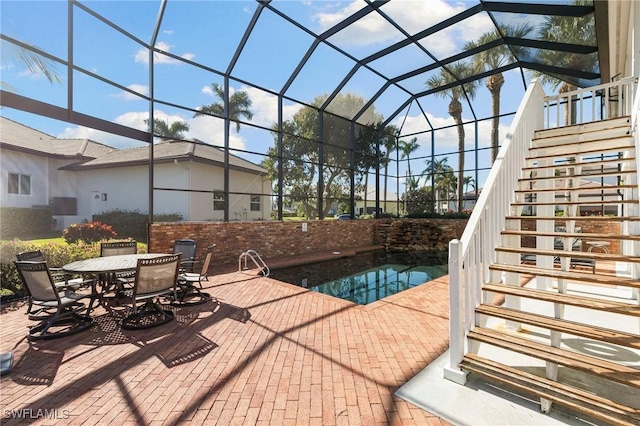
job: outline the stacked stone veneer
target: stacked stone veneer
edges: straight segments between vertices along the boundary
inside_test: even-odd
[[[379,224],[377,233],[380,243],[385,245],[388,250],[397,251],[447,251],[449,242],[453,239],[460,238],[467,223],[466,219],[408,219],[404,220],[395,220]]]
[[[338,220],[295,222],[266,221],[262,222],[229,222],[223,223],[201,222],[158,223],[150,225],[150,252],[171,253],[175,239],[193,239],[198,241],[197,257],[202,258],[208,245],[217,244],[212,257],[212,262],[223,264],[237,262],[241,253],[248,250],[255,250],[265,259],[302,255],[350,248],[367,247],[374,245],[382,245],[391,250],[421,250],[440,251],[447,250],[449,240],[460,237],[467,220],[434,220],[422,219],[408,220],[372,219],[370,220]],[[301,229],[306,223],[307,231]]]

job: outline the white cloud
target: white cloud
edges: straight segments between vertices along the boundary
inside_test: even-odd
[[[157,64],[180,64],[180,61],[168,56],[161,53],[154,53],[154,62]],[[149,64],[149,53],[147,49],[141,47],[134,56],[134,61],[137,63]],[[168,52],[170,52],[173,46],[161,41],[156,44],[156,47],[161,50]],[[193,60],[195,58],[195,54],[189,53],[184,53],[179,57],[189,60]]]
[[[86,127],[78,126],[80,127],[68,127],[64,129],[64,131],[56,136],[57,138],[66,139],[89,139],[112,147],[121,149],[144,145],[144,143],[139,141],[134,140],[115,135]]]
[[[452,151],[456,151],[458,146],[458,135],[453,118],[449,117],[438,117],[431,114],[426,114],[433,127],[441,130],[436,130],[435,143],[439,149],[443,147],[448,147]],[[478,148],[489,147],[491,143],[491,130],[492,124],[491,120],[485,120],[478,123]],[[411,134],[415,132],[424,131],[427,127],[424,119],[420,116],[408,116],[405,121],[402,130],[402,134]],[[415,136],[419,144],[430,153],[431,149],[431,133],[429,132],[402,138],[408,140]],[[465,145],[467,150],[475,148],[475,131],[473,125],[465,125]],[[502,144],[508,130],[508,126],[500,125],[499,127],[500,143]],[[402,120],[398,120],[392,124],[400,126]],[[465,123],[471,119],[463,117]]]
[[[141,100],[142,98],[131,93],[126,91],[122,91],[118,93],[113,95],[111,95],[126,101],[130,101]],[[126,87],[131,90],[145,96],[149,94],[149,87],[146,85],[137,84],[133,84]]]
[[[405,0],[386,3],[380,9],[411,35],[415,34],[428,28],[467,9],[469,5],[461,2],[454,3],[443,0]],[[492,25],[486,14],[477,14],[453,26],[440,31],[420,42],[431,52],[442,58],[449,56],[458,52],[462,43],[470,38],[474,38],[490,29]],[[377,12],[373,12],[332,37],[331,40],[346,46],[364,46],[379,43],[390,44],[405,38],[400,32],[394,29]],[[314,19],[319,25],[319,32],[325,31],[356,12],[362,8],[363,4],[360,0],[351,2],[340,10],[319,12],[315,14]]]
[[[224,145],[224,121],[221,119],[205,116],[200,116],[198,117],[186,120],[190,126],[190,130],[188,134],[189,138],[195,138],[205,142],[219,146]],[[231,123],[229,142],[231,148],[243,150],[246,149],[246,141],[240,134],[235,132],[235,124]]]

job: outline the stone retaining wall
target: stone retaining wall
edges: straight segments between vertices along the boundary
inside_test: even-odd
[[[150,252],[170,253],[175,239],[193,239],[198,241],[197,258],[203,257],[207,246],[216,243],[211,261],[215,264],[226,264],[237,262],[240,254],[247,250],[255,250],[266,260],[272,258],[279,258],[377,245],[382,245],[391,250],[413,250],[446,251],[450,240],[461,236],[467,221],[456,219],[378,219],[380,220],[335,220],[296,222],[267,221],[263,222],[197,222],[155,223],[150,226]],[[306,232],[302,229],[306,223]]]
[[[388,250],[397,251],[432,251],[436,252],[447,251],[449,242],[453,239],[460,238],[467,223],[467,219],[400,219],[378,224],[378,233],[379,243],[383,244]]]

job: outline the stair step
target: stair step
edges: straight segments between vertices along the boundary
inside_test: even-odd
[[[576,412],[583,413],[592,417],[611,424],[630,426],[640,424],[640,410],[620,404],[606,398],[595,395],[591,392],[583,391],[525,371],[472,354],[467,353],[461,363],[460,367],[498,383],[505,384],[528,394],[532,394],[549,400]]]
[[[468,338],[476,341],[485,343],[515,352],[584,372],[633,387],[640,388],[640,370],[635,368],[561,348],[556,348],[543,343],[515,336],[515,333],[505,333],[477,327],[469,333]]]
[[[565,238],[569,237],[592,240],[617,240],[640,241],[640,236],[638,235],[605,234],[597,233],[585,233],[553,232],[518,230],[505,230],[501,231],[502,235],[539,236],[543,236]],[[566,217],[558,217],[562,220],[566,220]]]
[[[623,145],[617,144],[610,146],[603,146],[583,147],[578,151],[566,152],[562,151],[558,152],[553,152],[542,154],[535,154],[530,156],[526,156],[525,161],[531,161],[540,159],[559,158],[574,158],[578,155],[601,154],[625,152],[635,153],[635,146],[627,144]]]
[[[611,286],[618,286],[634,288],[640,288],[640,282],[636,279],[600,274],[587,273],[571,271],[564,271],[557,269],[540,268],[535,266],[519,265],[510,265],[498,263],[489,265],[489,269],[495,271],[516,273],[525,274],[542,277],[549,277],[596,284]]]
[[[638,199],[628,199],[626,200],[588,200],[576,201],[565,201],[539,202],[514,202],[510,205],[515,206],[545,206],[564,205],[562,206],[571,205],[593,205],[595,204],[600,205],[623,204],[638,204]]]
[[[555,292],[498,283],[488,283],[483,286],[483,290],[506,295],[510,295],[554,303],[558,303],[578,307],[640,317],[640,305],[629,303],[613,301],[588,297]],[[640,370],[636,370],[638,385],[640,385]]]
[[[532,182],[550,180],[573,179],[578,179],[600,177],[623,176],[637,173],[636,169],[630,169],[622,171],[613,171],[593,173],[587,173],[567,175],[551,176],[540,176],[528,178],[519,178],[517,182]]]
[[[580,133],[572,133],[560,134],[539,138],[534,137],[532,141],[532,147],[539,148],[553,147],[573,143],[589,143],[593,141],[620,138],[624,138],[630,134],[630,125],[621,126],[611,129],[600,129],[592,131]]]
[[[609,159],[603,160],[589,161],[575,162],[568,162],[566,161],[562,164],[554,164],[541,166],[539,165],[534,165],[525,167],[521,170],[525,171],[535,171],[543,169],[563,169],[575,167],[585,167],[587,168],[596,166],[600,166],[624,164],[629,163],[633,165],[635,164],[635,157],[631,156],[632,157],[618,158]]]
[[[555,138],[544,143],[539,140],[532,140],[532,146],[528,149],[532,156],[537,156],[539,153],[543,155],[564,155],[574,157],[595,149],[608,150],[618,146],[623,147],[628,147],[633,145],[633,137],[629,133],[620,135],[608,136],[604,135],[600,138],[590,139],[573,136],[562,138]]]
[[[535,188],[527,189],[516,189],[515,192],[518,193],[529,194],[547,192],[560,192],[564,193],[569,192],[576,192],[576,193],[589,191],[593,194],[583,195],[586,197],[601,197],[600,193],[596,194],[596,192],[605,191],[610,191],[609,195],[605,192],[604,196],[617,196],[616,190],[627,189],[638,189],[638,184],[625,184],[623,185],[596,186],[568,187],[540,188],[542,189]]]
[[[499,306],[486,305],[482,304],[476,308],[476,313],[511,321],[523,323],[538,327],[582,337],[593,340],[605,342],[634,349],[640,349],[640,335],[616,330],[608,329],[591,325],[530,313],[520,311]]]
[[[614,129],[604,130],[600,130],[579,134],[567,134],[544,138],[533,138],[531,149],[540,149],[553,148],[559,146],[564,146],[572,144],[576,144],[591,143],[597,141],[601,144],[601,141],[624,138],[630,135],[630,126],[618,127]]]
[[[587,259],[603,261],[640,262],[640,257],[618,254],[596,252],[580,251],[550,250],[522,247],[505,247],[501,246],[496,248],[496,251],[501,252],[510,253],[525,254],[560,257],[567,257]]]
[[[619,222],[630,221],[640,221],[640,217],[636,216],[575,216],[577,217],[569,216],[507,216],[506,219],[511,220],[527,220],[531,221],[536,220],[551,220],[564,222],[569,220],[590,221],[615,221]]]
[[[605,130],[609,129],[610,130],[621,128],[628,129],[630,128],[630,116],[623,116],[608,119],[579,124],[536,130],[534,134],[534,139],[542,139],[571,134],[575,135],[588,132]]]

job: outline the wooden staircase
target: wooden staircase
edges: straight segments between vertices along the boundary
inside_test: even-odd
[[[637,169],[629,116],[604,121],[537,132],[512,207],[512,215],[507,217],[501,245],[495,248],[497,263],[489,265],[491,282],[483,286],[484,303],[475,309],[475,326],[467,336],[469,350],[459,365],[462,369],[523,393],[539,397],[542,411],[548,412],[553,405],[597,424],[640,425],[640,313],[638,269],[640,262],[640,218],[638,214]],[[604,211],[606,215],[586,215],[592,207]]]

